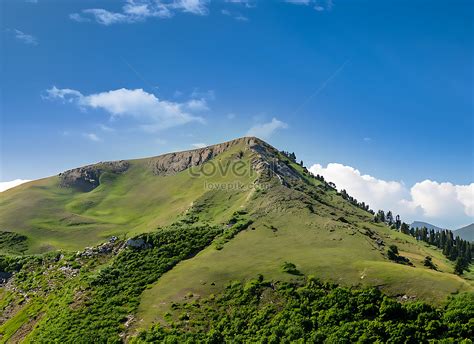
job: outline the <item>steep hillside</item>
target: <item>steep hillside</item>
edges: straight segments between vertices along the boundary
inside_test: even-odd
[[[185,322],[188,315],[178,314],[182,302],[197,306],[201,300],[210,299],[223,292],[232,281],[248,282],[263,275],[269,287],[286,282],[298,286],[310,276],[345,286],[372,287],[401,300],[424,300],[432,304],[442,304],[450,294],[474,290],[472,280],[453,274],[453,263],[446,259],[441,251],[373,220],[373,215],[346,200],[328,182],[309,174],[307,170],[265,142],[250,136],[201,149],[146,159],[101,163],[67,171],[57,176],[21,185],[0,195],[0,228],[4,239],[0,249],[9,254],[51,252],[37,256],[7,256],[0,259],[1,278],[7,282],[0,290],[0,340],[46,342],[52,338],[62,341],[86,342],[90,340],[116,342],[135,337],[140,331],[175,318]],[[399,248],[396,258],[389,254],[389,247],[395,245]],[[434,267],[425,266],[425,257],[431,257]]]
[[[256,177],[253,173],[235,173],[224,168],[238,162],[237,167],[245,172],[250,171],[250,165],[257,153],[249,147],[263,142],[250,138],[244,138],[205,148],[145,159],[100,163],[71,170],[56,176],[27,183],[0,194],[0,230],[18,233],[28,237],[28,253],[38,253],[57,249],[78,250],[104,241],[111,236],[130,236],[156,229],[156,227],[174,222],[177,216],[187,210],[196,201],[215,202],[208,220],[217,223],[228,217],[244,203],[251,189],[247,188],[235,190],[212,190],[204,186],[209,182],[220,183],[236,182],[245,185],[251,185]],[[213,170],[215,165],[222,168]],[[204,165],[212,159],[212,164]]]

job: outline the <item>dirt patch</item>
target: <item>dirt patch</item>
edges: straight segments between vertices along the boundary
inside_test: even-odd
[[[36,325],[41,319],[43,317],[44,313],[40,313],[32,318],[27,322],[22,325],[13,335],[9,340],[8,343],[16,344],[21,342],[33,329]]]

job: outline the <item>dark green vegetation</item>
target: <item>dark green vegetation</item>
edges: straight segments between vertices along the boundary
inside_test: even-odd
[[[462,294],[452,298],[445,307],[437,308],[421,302],[411,302],[401,303],[385,296],[376,289],[350,289],[308,278],[305,284],[265,282],[261,276],[244,284],[236,282],[228,286],[222,294],[191,303],[174,305],[174,311],[167,314],[168,326],[157,325],[150,330],[140,333],[134,342],[139,343],[154,342],[179,343],[246,343],[250,342],[269,343],[288,343],[292,342],[327,343],[426,343],[434,339],[441,340],[445,343],[471,343],[474,336],[474,294]]]
[[[398,247],[395,245],[390,245],[387,252],[387,257],[391,260],[401,264],[404,264],[411,265],[411,263],[408,258],[399,255]],[[424,261],[424,265],[426,266],[425,263]]]
[[[141,292],[150,284],[154,282],[165,272],[169,270],[180,261],[191,257],[211,242],[222,231],[214,227],[189,225],[182,221],[152,234],[145,234],[128,241],[125,245],[120,242],[110,243],[109,249],[102,250],[109,253],[108,263],[96,272],[96,262],[107,257],[85,255],[62,257],[50,254],[43,257],[34,258],[21,262],[8,261],[2,264],[10,270],[19,270],[15,277],[16,285],[23,290],[36,289],[36,297],[30,304],[41,317],[28,339],[37,342],[50,343],[53,338],[57,342],[91,343],[120,342],[120,333],[125,330],[124,323],[137,309]],[[0,338],[6,340],[11,332],[9,326],[2,326],[0,330]],[[67,284],[52,286],[48,284],[53,277],[58,282]],[[121,247],[120,253],[114,258],[111,252]],[[42,296],[49,301],[45,304],[40,304]],[[14,319],[5,325],[15,325]],[[3,305],[3,311],[7,310],[8,305]],[[54,275],[50,271],[55,271],[58,275]],[[60,271],[65,274],[59,276]]]
[[[377,214],[375,214],[374,221],[385,223],[392,228],[404,234],[410,235],[418,240],[442,249],[443,254],[451,261],[456,261],[456,267],[455,272],[460,275],[466,270],[468,270],[474,255],[474,245],[470,242],[456,235],[456,237],[452,231],[445,229],[439,229],[433,228],[429,229],[425,226],[421,227],[421,228],[410,226],[400,220],[400,216],[398,214],[394,219],[391,211],[388,211],[386,215],[383,210],[379,210]],[[397,260],[395,256],[389,251],[392,260]]]
[[[23,235],[17,233],[5,231],[0,231],[0,252],[6,252],[16,254],[20,253],[24,253],[28,248],[27,243],[27,237]]]
[[[396,217],[391,225],[385,221],[374,221],[374,215],[365,204],[354,199],[320,176],[312,176],[294,154],[280,152],[257,138],[244,138],[211,147],[146,159],[101,163],[67,171],[59,176],[24,184],[0,194],[0,228],[6,232],[0,258],[0,342],[124,342],[157,324],[162,324],[165,329],[153,331],[182,331],[179,327],[168,326],[165,320],[186,321],[187,315],[180,311],[193,304],[204,306],[204,300],[223,293],[231,280],[246,285],[261,273],[275,286],[299,289],[305,276],[316,276],[326,283],[336,283],[344,290],[361,291],[374,286],[386,297],[428,302],[433,307],[442,307],[450,295],[473,291],[473,274],[460,265],[447,258],[438,247],[402,232],[400,219]],[[277,298],[282,305],[293,302],[278,290]],[[272,294],[260,279],[257,289],[265,295]],[[462,275],[454,274],[455,268],[464,270]],[[343,318],[344,327],[354,321]]]

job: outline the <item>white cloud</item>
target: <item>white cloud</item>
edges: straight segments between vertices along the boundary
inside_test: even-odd
[[[243,5],[247,8],[252,8],[256,7],[256,0],[225,0],[226,3],[236,4],[239,5]]]
[[[285,129],[289,126],[287,124],[275,118],[273,118],[270,122],[256,125],[250,128],[247,133],[247,136],[254,136],[262,138],[269,138],[276,130],[281,129]]]
[[[170,1],[156,0],[126,0],[120,12],[114,12],[101,8],[93,8],[81,10],[83,15],[92,17],[97,23],[104,25],[110,25],[120,23],[133,23],[143,21],[149,18],[170,18],[177,12],[181,12],[190,13],[196,15],[207,15],[209,12],[208,5],[210,0],[174,0]],[[86,21],[87,18],[77,13],[74,13],[69,16],[73,20],[80,22]]]
[[[91,20],[89,18],[82,16],[78,13],[73,13],[69,15],[69,18],[74,21],[79,22],[90,22]]]
[[[194,148],[203,148],[209,146],[205,143],[194,143],[190,145]]]
[[[2,192],[17,186],[24,183],[28,182],[31,180],[18,179],[14,179],[16,180],[5,182],[0,182],[0,192]]]
[[[316,164],[310,167],[310,171],[314,174],[318,174],[322,175],[329,181],[335,183],[339,190],[346,189],[350,195],[361,201],[368,203],[373,209],[386,209],[389,205],[391,206],[398,201],[408,196],[408,193],[404,185],[401,182],[380,180],[369,175],[362,175],[360,171],[352,167],[336,163],[329,163],[326,168]]]
[[[87,9],[82,11],[83,13],[92,15],[95,20],[100,24],[105,25],[109,25],[117,23],[122,23],[131,22],[135,16],[129,16],[121,13],[113,12],[108,11],[104,9]]]
[[[465,223],[473,221],[474,213],[474,183],[467,185],[455,185],[451,183],[439,183],[428,179],[415,184],[411,187],[407,187],[403,182],[382,180],[369,175],[364,175],[352,167],[336,163],[331,163],[324,167],[318,164],[311,166],[310,171],[314,174],[323,175],[327,180],[335,183],[339,190],[346,189],[348,193],[359,201],[364,201],[374,210],[382,209],[389,210],[401,215],[404,222],[410,222],[416,220],[423,220],[446,227],[455,228]]]
[[[448,182],[440,183],[429,180],[425,180],[415,184],[411,189],[411,193],[412,199],[410,205],[421,207],[426,216],[434,218],[438,217],[459,216],[467,215],[473,217],[474,215],[474,183],[467,185],[454,185]]]
[[[234,17],[236,20],[241,21],[246,21],[250,20],[246,17],[242,15],[238,15]]]
[[[139,122],[141,128],[151,132],[185,124],[194,121],[203,122],[202,118],[192,114],[199,106],[195,102],[189,107],[189,102],[183,103],[173,102],[157,98],[154,94],[148,93],[142,89],[127,89],[123,88],[89,95],[84,95],[79,91],[71,89],[59,89],[54,86],[46,91],[48,99],[59,99],[65,102],[72,102],[78,105],[82,109],[90,108],[103,110],[110,114],[112,119],[123,118],[130,118]],[[204,104],[200,104],[201,111]]]
[[[186,108],[192,111],[200,112],[201,111],[205,111],[209,110],[209,108],[205,99],[192,99],[186,103]]]
[[[206,15],[208,14],[208,10],[207,6],[209,2],[210,1],[202,0],[177,0],[179,1],[175,1],[175,5],[173,6],[177,9],[181,9],[185,12],[187,12],[199,15]]]
[[[54,86],[50,89],[46,90],[46,95],[41,97],[45,99],[59,99],[63,101],[64,102],[74,102],[78,99],[82,98],[83,97],[82,93],[76,90],[66,88],[64,89],[59,89],[55,86]]]
[[[311,4],[314,4],[313,9],[319,12],[327,10],[329,11],[332,9],[333,5],[333,1],[331,0],[284,0],[284,2],[295,5],[302,5],[307,6]]]
[[[311,0],[285,0],[286,3],[294,4],[299,5],[309,5],[310,1]]]
[[[15,36],[15,38],[26,44],[30,45],[34,45],[34,46],[38,45],[38,40],[33,36],[29,34],[27,34],[17,29],[9,30],[8,28],[7,31],[12,31]]]
[[[84,133],[83,136],[89,140],[91,141],[98,142],[102,140],[94,133]]]
[[[241,21],[248,21],[249,19],[241,14],[237,12],[232,12],[226,9],[221,10],[221,12],[224,15],[232,17],[236,20]]]

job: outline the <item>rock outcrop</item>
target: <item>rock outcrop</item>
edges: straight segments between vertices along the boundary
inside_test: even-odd
[[[297,178],[299,174],[287,164],[280,159],[278,150],[261,140],[255,137],[244,137],[219,144],[206,147],[187,151],[165,154],[160,156],[145,159],[146,166],[151,170],[154,175],[164,176],[173,175],[189,168],[201,165],[214,158],[220,154],[238,145],[251,150],[255,153],[251,163],[255,171],[262,173],[268,176],[277,176],[282,184],[289,178]],[[129,168],[130,162],[122,160],[121,161],[103,162],[66,171],[60,174],[60,187],[71,187],[84,192],[91,191],[100,185],[100,177],[104,172],[117,173],[123,173]]]
[[[90,191],[99,186],[100,182],[99,180],[102,173],[106,172],[117,173],[124,173],[129,167],[129,162],[122,160],[121,161],[105,162],[101,162],[96,164],[84,166],[79,168],[68,170],[59,174],[60,182],[60,186],[73,188],[85,192]]]
[[[201,165],[206,162],[212,159],[218,155],[237,145],[243,145],[251,148],[256,145],[265,144],[264,142],[254,137],[245,137],[219,144],[192,150],[167,154],[156,157],[150,159],[149,165],[155,175],[172,175],[187,169],[188,168]]]

